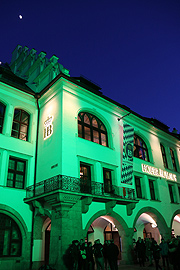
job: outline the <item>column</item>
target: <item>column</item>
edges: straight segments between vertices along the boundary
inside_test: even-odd
[[[50,251],[49,262],[55,269],[59,269],[63,270],[67,269],[67,265],[69,262],[66,256],[66,252],[69,246],[73,240],[79,240],[83,237],[82,222],[82,217],[81,204],[80,197],[76,195],[65,194],[61,194],[61,199],[59,202],[52,205],[51,233],[50,240]]]

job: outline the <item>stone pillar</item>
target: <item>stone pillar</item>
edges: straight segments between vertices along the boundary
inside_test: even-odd
[[[59,269],[63,270],[67,269],[66,264],[67,266],[68,261],[66,256],[65,256],[67,249],[72,242],[72,240],[79,240],[83,237],[82,224],[82,216],[80,196],[76,195],[66,194],[59,194],[60,196],[59,201],[56,201],[52,206],[51,230],[50,245],[49,263],[56,269]]]
[[[121,235],[122,247],[122,251],[121,256],[122,254],[122,260],[124,264],[131,264],[133,262],[132,258],[132,254],[133,240],[134,230],[133,228],[129,228],[127,232],[121,231],[119,231],[120,237]]]

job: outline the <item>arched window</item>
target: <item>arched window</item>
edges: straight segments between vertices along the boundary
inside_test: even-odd
[[[2,133],[3,128],[3,124],[4,120],[5,110],[6,106],[1,102],[0,103],[0,133]]]
[[[136,157],[142,159],[146,161],[150,161],[149,160],[148,150],[147,147],[145,143],[142,139],[143,138],[141,138],[135,134],[134,135],[134,157]]]
[[[0,257],[14,257],[21,256],[22,242],[22,238],[20,230],[18,226],[14,220],[8,216],[4,214],[0,213]]]
[[[90,141],[95,142],[104,146],[108,146],[108,142],[107,131],[104,125],[101,121],[100,119],[99,119],[95,116],[89,113],[84,112],[80,112],[78,116],[78,137],[80,137]]]
[[[14,114],[13,124],[12,129],[11,136],[22,140],[26,141],[28,140],[28,136],[29,118],[30,118],[28,113],[23,110],[19,109],[15,109]]]

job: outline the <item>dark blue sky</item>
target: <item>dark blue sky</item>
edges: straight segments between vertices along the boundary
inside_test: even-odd
[[[36,0],[28,1],[0,0],[0,20],[1,24],[0,39],[0,62],[10,62],[11,54],[17,44],[36,49],[38,53],[44,50],[49,58],[54,54],[59,57],[59,62],[70,71],[71,76],[83,75],[100,85],[104,94],[118,102],[127,106],[136,112],[147,117],[154,117],[170,126],[170,131],[174,126],[180,133],[180,89],[180,0],[113,0],[109,1],[103,0],[66,0],[46,1]],[[23,16],[22,20],[18,19],[19,13]]]

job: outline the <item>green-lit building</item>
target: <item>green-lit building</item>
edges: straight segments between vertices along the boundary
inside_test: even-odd
[[[84,238],[89,242],[99,238],[102,244],[105,239],[113,238],[120,250],[119,263],[130,263],[132,243],[139,236],[153,238],[159,242],[162,236],[167,239],[173,234],[180,235],[180,136],[176,131],[170,132],[167,126],[155,119],[143,117],[132,111],[127,107],[104,96],[99,86],[84,77],[71,77],[68,70],[61,65],[55,55],[48,59],[45,52],[38,53],[33,49],[23,48],[18,45],[12,53],[12,60],[9,65],[5,64],[0,64],[0,268],[4,270],[36,269],[45,262],[57,269],[66,269],[64,258],[65,252],[72,240]]]

